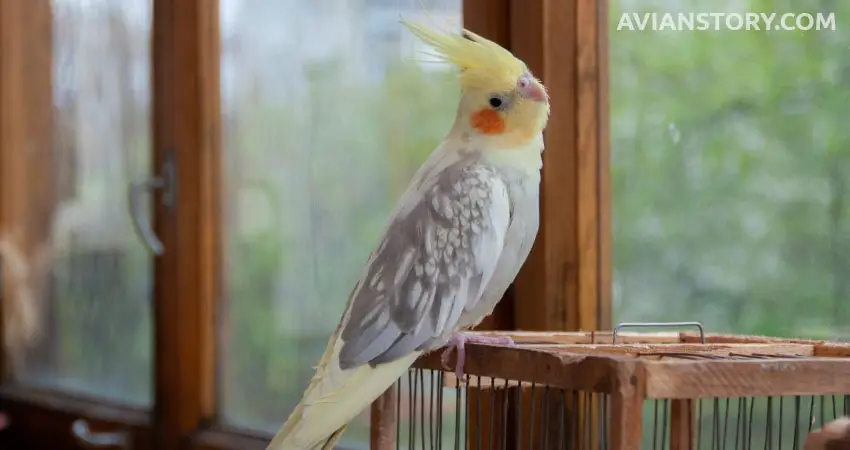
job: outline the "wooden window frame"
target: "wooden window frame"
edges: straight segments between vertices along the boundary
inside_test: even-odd
[[[544,136],[546,147],[542,172],[540,230],[529,258],[512,287],[493,315],[482,324],[482,328],[563,331],[609,329],[611,325],[611,292],[612,284],[609,108],[608,103],[608,43],[607,0],[466,0],[464,4],[465,26],[504,46],[526,62],[531,70],[547,86],[552,101],[551,116]],[[490,16],[493,10],[501,11],[501,16]]]
[[[0,232],[9,233],[14,230],[16,247],[29,258],[48,235],[55,198],[53,167],[52,133],[43,132],[52,129],[52,19],[49,0],[11,0],[0,2],[0,181]],[[0,434],[0,446],[7,448],[75,448],[70,429],[71,421],[80,418],[88,419],[95,429],[104,426],[130,428],[136,448],[151,448],[148,416],[144,411],[103,403],[94,404],[70,395],[55,395],[49,391],[27,388],[11,383],[9,367],[2,367],[3,383],[0,387],[0,409],[12,417],[12,427]],[[14,282],[6,273],[4,279],[2,296],[6,304]]]
[[[467,28],[504,46],[526,62],[531,70],[548,88],[551,100],[551,115],[544,137],[546,147],[541,182],[540,229],[532,251],[513,285],[493,314],[480,325],[484,329],[549,330],[569,331],[610,329],[612,320],[610,154],[608,91],[608,30],[607,0],[465,0],[464,19]],[[372,407],[372,448],[377,450],[395,449],[396,391],[390,388]],[[491,391],[470,392],[469,404],[489,404]],[[487,423],[480,424],[483,430],[475,430],[476,423],[469,423],[469,436],[490,435]],[[498,17],[487,15],[494,10],[502,12]]]
[[[511,0],[511,50],[526,62],[548,87],[552,101],[551,118],[545,134],[546,147],[541,188],[541,228],[531,254],[516,282],[515,328],[527,330],[597,330],[611,328],[611,243],[610,158],[608,124],[608,91],[607,2],[594,0],[545,0],[533,1]]]
[[[154,410],[146,411],[45,391],[20,387],[5,376],[0,387],[0,408],[13,416],[13,427],[0,435],[0,445],[9,444],[11,448],[77,448],[69,427],[74,419],[87,418],[97,430],[131,430],[134,448],[220,450],[265,448],[271,436],[254,434],[221,426],[217,416],[217,305],[221,289],[220,262],[223,258],[221,203],[222,160],[219,85],[219,16],[217,0],[153,0],[153,169],[158,172],[169,152],[176,154],[178,207],[171,211],[156,203],[154,223],[166,253],[155,260]],[[549,88],[553,110],[547,131],[542,183],[541,229],[527,264],[499,307],[481,328],[539,330],[607,329],[611,326],[611,246],[608,114],[608,65],[606,0],[464,0],[464,26],[507,47],[524,60]],[[31,208],[51,204],[50,172],[44,169],[44,157],[51,154],[49,133],[38,132],[51,124],[51,22],[49,0],[5,0],[0,3],[0,181],[0,227],[22,217],[37,217]],[[22,185],[25,174],[39,174],[45,188],[24,197],[13,187]],[[40,92],[49,97],[26,102],[22,93]],[[34,246],[40,236],[26,235],[24,242]]]

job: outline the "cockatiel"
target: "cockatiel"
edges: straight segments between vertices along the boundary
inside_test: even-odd
[[[406,28],[437,51],[439,57],[459,68],[461,94],[456,119],[448,134],[415,175],[390,218],[389,223],[353,291],[339,324],[301,401],[267,449],[274,450],[331,450],[350,421],[386,390],[424,353],[448,345],[447,352],[457,348],[456,373],[462,374],[465,342],[514,344],[509,340],[464,333],[491,313],[527,258],[538,230],[540,171],[542,167],[543,131],[549,118],[549,99],[544,86],[530,72],[525,64],[500,46],[473,33],[442,33],[424,26],[401,21]]]

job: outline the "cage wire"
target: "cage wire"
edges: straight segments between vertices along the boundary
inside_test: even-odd
[[[676,450],[693,449],[704,450],[801,450],[809,432],[850,413],[850,345],[834,343],[741,336],[710,336],[708,341],[699,324],[699,336],[682,333],[631,334],[617,344],[618,330],[625,326],[666,326],[666,324],[622,324],[609,333],[523,333],[515,337],[519,348],[495,347],[475,353],[476,346],[467,346],[467,367],[473,366],[467,380],[458,380],[451,371],[434,367],[439,359],[421,360],[386,393],[394,400],[394,412],[380,421],[393,424],[382,432],[394,435],[391,444],[371,445],[374,450],[404,449],[505,450],[545,449],[550,450],[618,450],[627,449]],[[499,354],[525,350],[599,356],[618,355],[619,359],[612,358],[612,369],[618,361],[646,360],[656,364],[699,360],[734,365],[747,361],[774,373],[785,363],[789,371],[768,382],[775,391],[782,377],[798,380],[787,384],[789,391],[759,396],[759,387],[747,392],[760,381],[720,375],[705,392],[713,390],[745,394],[733,396],[650,398],[648,394],[631,409],[625,408],[619,416],[640,422],[638,435],[612,437],[612,420],[612,392],[603,392],[611,386],[603,381],[594,389],[571,389],[532,379],[521,379],[486,369],[500,367]],[[840,370],[832,376],[806,366],[825,361],[838,364]],[[524,373],[534,374],[553,368],[526,367]],[[595,343],[601,335],[608,338],[607,346]],[[584,359],[562,358],[568,366]],[[812,392],[800,396],[800,385],[807,386]],[[816,377],[808,381],[798,379],[806,374]],[[598,374],[600,380],[606,380],[606,374]],[[654,382],[649,374],[646,383]],[[681,382],[671,380],[673,387]]]

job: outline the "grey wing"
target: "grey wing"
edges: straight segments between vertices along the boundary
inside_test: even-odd
[[[511,215],[511,207],[507,186],[496,171],[479,165],[450,166],[438,174],[431,184],[421,189],[418,198],[402,200],[416,203],[396,215],[353,294],[346,321],[341,331],[342,345],[339,358],[341,369],[347,369],[368,363],[372,365],[389,362],[417,350],[425,351],[442,344],[441,340],[454,329],[462,312],[470,310],[480,298],[493,273],[502,250]]]

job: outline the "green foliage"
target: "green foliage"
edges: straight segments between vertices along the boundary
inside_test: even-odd
[[[611,84],[615,297],[615,321],[699,320],[711,331],[821,338],[847,337],[850,319],[850,202],[847,181],[850,176],[850,131],[846,119],[850,106],[850,27],[850,3],[810,0],[797,1],[759,0],[737,5],[736,11],[775,12],[835,12],[837,31],[611,32]],[[682,0],[675,2],[677,11],[706,11],[706,1]],[[753,406],[755,428],[763,430],[768,406],[761,400]],[[623,0],[611,3],[611,18],[614,25],[622,12],[638,12]],[[699,409],[704,432],[712,425],[711,401]],[[663,11],[668,2],[646,0],[639,3],[647,11]],[[651,426],[644,426],[644,448],[653,447]],[[753,448],[765,446],[763,434],[752,437]],[[656,409],[647,404],[643,416],[652,418]],[[706,432],[699,439],[705,447],[713,442]],[[737,418],[734,412],[727,418],[734,428]],[[738,400],[731,398],[733,411]]]
[[[224,324],[223,397],[227,420],[243,425],[271,429],[277,427],[301,396],[336,324],[349,294],[390,213],[412,175],[448,131],[454,116],[458,93],[453,73],[427,73],[417,67],[397,61],[389,66],[384,83],[352,80],[341,60],[307,66],[308,79],[304,98],[286,102],[276,101],[245,102],[237,111],[237,121],[228,132],[229,171],[229,201],[232,207],[242,204],[229,234],[226,311]],[[248,190],[255,191],[270,208],[244,206]],[[247,232],[239,223],[261,223],[270,209],[274,216],[268,226]],[[365,430],[355,427],[346,437],[356,440]]]
[[[850,134],[845,117],[849,107],[850,61],[847,44],[848,30],[839,24],[850,22],[850,4],[814,1],[796,2],[791,10],[785,2],[761,0],[742,6],[740,11],[787,12],[815,11],[836,12],[837,31],[611,32],[611,79],[616,308],[618,320],[701,320],[710,330],[779,335],[831,334],[845,332],[850,314],[847,280],[850,275],[847,177],[850,173]],[[705,3],[693,0],[678,1],[676,11],[704,11]],[[612,23],[626,10],[613,2]],[[649,10],[664,11],[660,2],[646,2]]]

